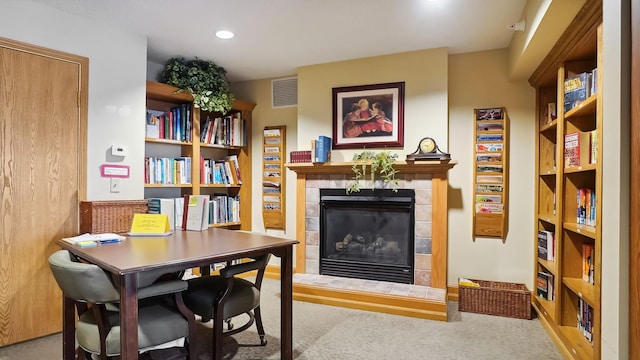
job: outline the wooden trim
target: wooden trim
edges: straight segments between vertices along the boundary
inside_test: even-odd
[[[432,180],[432,258],[431,287],[437,288],[446,289],[447,275],[447,267],[448,219],[447,194],[448,188],[447,173],[438,173],[433,175]]]
[[[376,293],[371,293],[351,290],[329,289],[306,284],[299,284],[293,283],[293,298],[296,300],[355,309],[385,313],[419,318],[443,321],[447,321],[447,306],[446,301],[439,301],[422,298],[412,298]]]
[[[296,254],[294,266],[296,270],[295,272],[306,273],[306,175],[298,173],[296,181],[296,227],[296,238],[299,242],[296,246],[295,250]]]
[[[287,163],[286,167],[299,174],[353,174],[352,166],[355,164],[352,162],[328,162],[326,163]],[[455,166],[458,162],[454,160],[448,161],[395,161],[394,168],[400,173],[412,173],[416,174],[433,173],[440,173],[448,171]]]
[[[432,258],[431,287],[438,288],[446,290],[447,272],[448,216],[447,194],[448,188],[447,171],[457,164],[457,161],[424,161],[416,162],[396,161],[395,168],[401,173],[424,174],[432,174],[432,223]],[[290,163],[285,165],[297,174],[297,196],[296,209],[297,213],[296,226],[296,238],[299,242],[296,248],[296,268],[298,273],[306,273],[306,181],[308,176],[318,175],[351,174],[353,163],[349,162],[336,163],[331,162],[322,164],[306,163]]]
[[[550,77],[549,74],[553,74],[562,63],[568,59],[578,59],[589,53],[594,54],[596,49],[589,45],[582,43],[586,40],[594,38],[597,25],[602,22],[602,0],[588,0],[578,13],[562,35],[559,40],[549,52],[542,62],[529,79],[529,83],[535,87],[540,87],[545,85],[553,85],[555,82],[555,77]]]
[[[630,207],[629,222],[630,226],[629,289],[629,359],[635,359],[640,358],[640,275],[640,229],[640,120],[640,0],[631,0],[631,59],[630,120],[631,133],[630,146]]]
[[[447,288],[447,301],[452,301],[456,302],[459,301],[459,289],[457,285],[448,285]]]

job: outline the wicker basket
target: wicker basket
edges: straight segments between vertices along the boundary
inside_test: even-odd
[[[148,209],[147,204],[147,200],[124,200],[120,201],[82,201],[80,204],[80,233],[126,233],[130,231],[132,221],[134,213],[147,213]]]
[[[459,311],[470,312],[508,317],[524,319],[531,319],[531,293],[524,284],[468,279],[476,283],[480,284],[480,287],[475,287],[459,285]]]

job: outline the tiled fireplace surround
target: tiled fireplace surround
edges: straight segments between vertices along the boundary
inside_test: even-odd
[[[328,277],[319,274],[319,238],[320,188],[345,189],[350,183],[353,175],[351,168],[354,163],[296,164],[287,164],[288,168],[297,173],[296,188],[297,238],[301,242],[297,245],[293,291],[294,299],[319,303],[433,319],[446,320],[447,234],[447,171],[458,163],[454,161],[444,162],[436,161],[408,162],[396,161],[395,167],[398,172],[399,188],[415,189],[415,255],[414,285],[407,289],[399,287],[409,287],[405,284],[380,284],[377,290],[371,290],[370,281]],[[427,295],[417,298],[411,294],[417,293],[416,288],[427,291]],[[364,182],[361,189],[372,188],[371,182]],[[389,290],[382,294],[378,290],[386,286]],[[404,292],[410,296],[400,296]]]
[[[415,261],[414,280],[415,285],[431,286],[431,240],[432,184],[430,174],[406,174],[400,177],[399,188],[415,189],[415,252],[414,257]],[[307,176],[305,190],[306,199],[305,204],[305,268],[307,274],[319,274],[319,259],[320,251],[319,242],[320,188],[344,189],[348,187],[351,177],[343,174],[327,175],[313,175]],[[366,181],[361,191],[365,192],[371,188],[371,181]]]

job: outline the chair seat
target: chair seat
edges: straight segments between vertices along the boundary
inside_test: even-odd
[[[163,344],[176,339],[189,337],[189,331],[188,322],[184,317],[161,302],[153,302],[146,304],[140,304],[138,319],[138,343],[141,350],[146,348]],[[76,338],[80,346],[87,351],[94,353],[100,353],[100,347],[98,331],[98,327],[93,311],[87,311],[81,315],[76,327]],[[120,341],[119,312],[109,311],[107,316],[112,327],[106,339],[106,352],[107,356],[114,356],[120,354]]]
[[[188,288],[183,294],[185,305],[191,309],[194,313],[206,318],[213,318],[213,305],[217,298],[222,295],[227,287],[226,279],[219,276],[205,276],[188,280]],[[228,296],[223,307],[223,318],[228,319],[253,310],[260,305],[260,292],[251,282],[240,278],[233,278],[234,283],[231,292]]]

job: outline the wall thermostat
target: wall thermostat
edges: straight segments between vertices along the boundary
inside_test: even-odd
[[[126,156],[128,153],[127,148],[123,145],[117,145],[115,144],[111,146],[111,154],[115,156]]]

